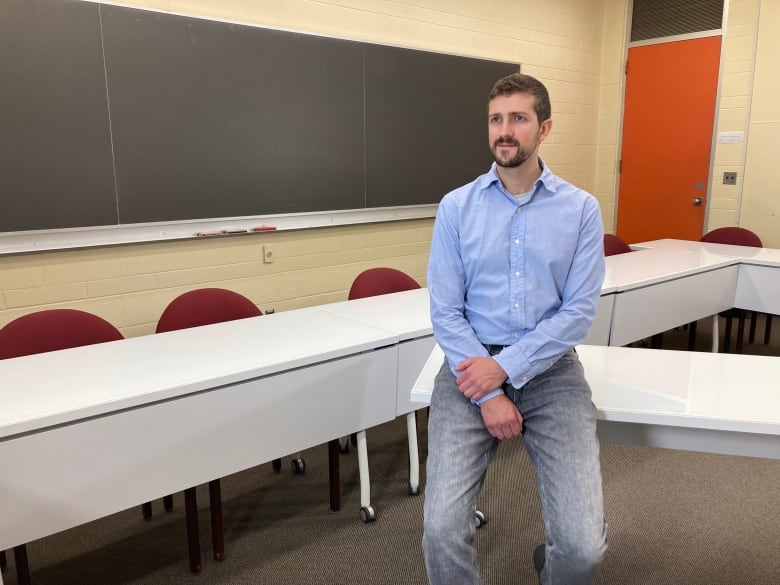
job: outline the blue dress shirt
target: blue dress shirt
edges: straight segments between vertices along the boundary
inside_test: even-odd
[[[464,359],[489,355],[483,344],[508,346],[494,357],[517,389],[552,365],[562,354],[584,340],[594,319],[604,275],[603,228],[599,207],[594,197],[553,174],[540,159],[541,175],[528,195],[518,198],[506,191],[499,179],[494,162],[488,173],[446,195],[439,205],[434,226],[427,276],[434,335],[453,369]],[[480,404],[502,392],[498,389],[476,402]]]

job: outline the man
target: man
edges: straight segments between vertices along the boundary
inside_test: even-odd
[[[575,585],[591,583],[606,550],[607,528],[604,519],[595,408],[574,347],[585,339],[594,318],[604,274],[602,219],[595,198],[551,173],[538,155],[539,146],[549,135],[552,125],[549,96],[543,84],[532,77],[515,73],[496,82],[488,98],[488,141],[495,160],[488,173],[443,197],[435,222],[427,277],[434,334],[447,359],[436,379],[430,409],[423,547],[430,585],[470,585],[480,583],[475,546],[475,501],[499,441],[523,434],[525,446],[535,470],[545,526],[545,542],[533,552],[533,562],[543,585]]]

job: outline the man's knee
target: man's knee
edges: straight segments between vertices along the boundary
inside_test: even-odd
[[[436,512],[426,509],[424,514],[423,531],[423,545],[432,547],[441,546],[450,546],[450,543],[459,541],[468,543],[473,541],[476,520],[474,514],[462,513],[453,513],[453,509]]]
[[[561,561],[568,566],[572,574],[587,575],[593,575],[597,571],[603,560],[608,546],[607,533],[607,528],[605,524],[603,532],[599,534],[594,534],[589,537],[581,537],[571,541],[560,543],[558,549]]]

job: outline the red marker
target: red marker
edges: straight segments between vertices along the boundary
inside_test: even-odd
[[[264,231],[273,231],[277,229],[275,226],[262,225],[257,227],[253,228],[253,231],[257,232]]]

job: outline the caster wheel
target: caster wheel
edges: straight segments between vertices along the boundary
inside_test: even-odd
[[[408,495],[413,496],[419,495],[420,491],[418,486],[415,487],[409,484],[408,489]]]
[[[302,458],[298,458],[291,461],[291,465],[293,473],[298,474],[303,474],[306,470],[306,466],[305,462]]]
[[[368,523],[372,522],[376,520],[376,514],[373,508],[369,505],[361,508],[360,511],[360,518],[364,523]]]
[[[476,528],[478,529],[482,527],[487,523],[487,519],[481,511],[477,510],[475,511],[476,523]]]

